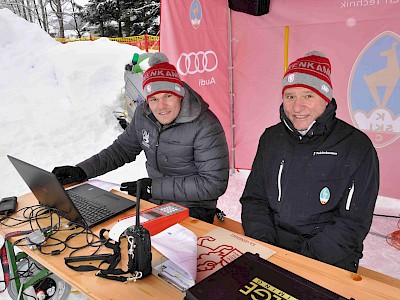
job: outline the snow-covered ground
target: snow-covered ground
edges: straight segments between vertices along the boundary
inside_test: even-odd
[[[129,62],[135,52],[144,52],[138,48],[102,39],[92,42],[77,42],[66,44],[60,44],[51,38],[36,25],[29,23],[13,14],[8,9],[0,9],[0,140],[0,197],[19,195],[30,192],[5,155],[11,155],[50,171],[57,165],[73,165],[94,154],[110,144],[122,131],[112,113],[124,106],[121,95],[124,84],[123,76],[125,64]],[[361,265],[400,279],[400,252],[387,244],[384,236],[398,229],[397,220],[375,217],[371,232],[365,242],[364,257],[361,261]],[[241,207],[239,201],[249,171],[239,171],[231,175],[227,192],[220,198],[218,206],[231,218],[240,221]],[[102,176],[97,179],[117,183],[134,180],[147,176],[144,155],[140,155],[137,161]],[[400,200],[379,197],[375,213],[399,216],[400,208]],[[9,299],[7,294],[0,294],[0,299]],[[71,294],[70,298],[85,298]]]

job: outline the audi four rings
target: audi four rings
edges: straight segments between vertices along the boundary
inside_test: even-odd
[[[177,62],[177,69],[180,74],[184,76],[190,74],[192,75],[196,73],[211,72],[217,68],[218,64],[218,59],[216,53],[210,50],[205,52],[203,51],[186,53],[182,53],[179,58]]]

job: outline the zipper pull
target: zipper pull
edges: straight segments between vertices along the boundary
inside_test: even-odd
[[[350,206],[352,199],[354,191],[354,181],[352,181],[352,185],[347,189],[349,189],[349,193],[347,197],[346,206],[346,210],[348,211],[350,210]]]
[[[283,170],[284,164],[284,160],[282,160],[280,164],[279,170],[278,173],[278,202],[282,201],[281,200],[282,189],[281,184],[281,178]]]

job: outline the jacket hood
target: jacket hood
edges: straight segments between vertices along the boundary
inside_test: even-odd
[[[336,122],[336,117],[335,119],[337,107],[336,101],[333,97],[331,101],[327,106],[324,112],[321,116],[316,119],[314,124],[304,136],[310,138],[323,135],[328,134],[332,131]],[[303,137],[294,126],[285,113],[283,108],[283,104],[281,104],[280,109],[280,118],[292,135],[294,135],[297,139],[301,139]]]
[[[189,85],[183,82],[185,90],[185,94],[181,101],[181,108],[179,113],[177,117],[173,123],[186,123],[191,122],[199,117],[203,112],[207,110],[209,106],[198,93],[193,90]],[[145,114],[148,115],[152,115],[152,112],[147,104],[145,102],[144,106]]]

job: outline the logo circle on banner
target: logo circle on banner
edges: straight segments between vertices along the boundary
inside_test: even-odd
[[[348,107],[354,126],[361,130],[368,135],[376,148],[381,148],[389,145],[395,141],[400,137],[400,107],[399,103],[400,95],[400,36],[393,32],[386,31],[376,37],[362,50],[353,66],[349,79],[348,90]]]
[[[192,75],[198,73],[211,72],[215,70],[218,66],[218,59],[216,53],[213,51],[209,50],[205,52],[201,51],[194,53],[196,52],[191,52],[187,54],[182,52],[177,62],[177,69],[180,74],[184,76],[190,74]]]
[[[199,0],[193,0],[190,6],[189,11],[189,15],[191,23],[194,29],[197,29],[200,25],[202,17],[202,7]]]

